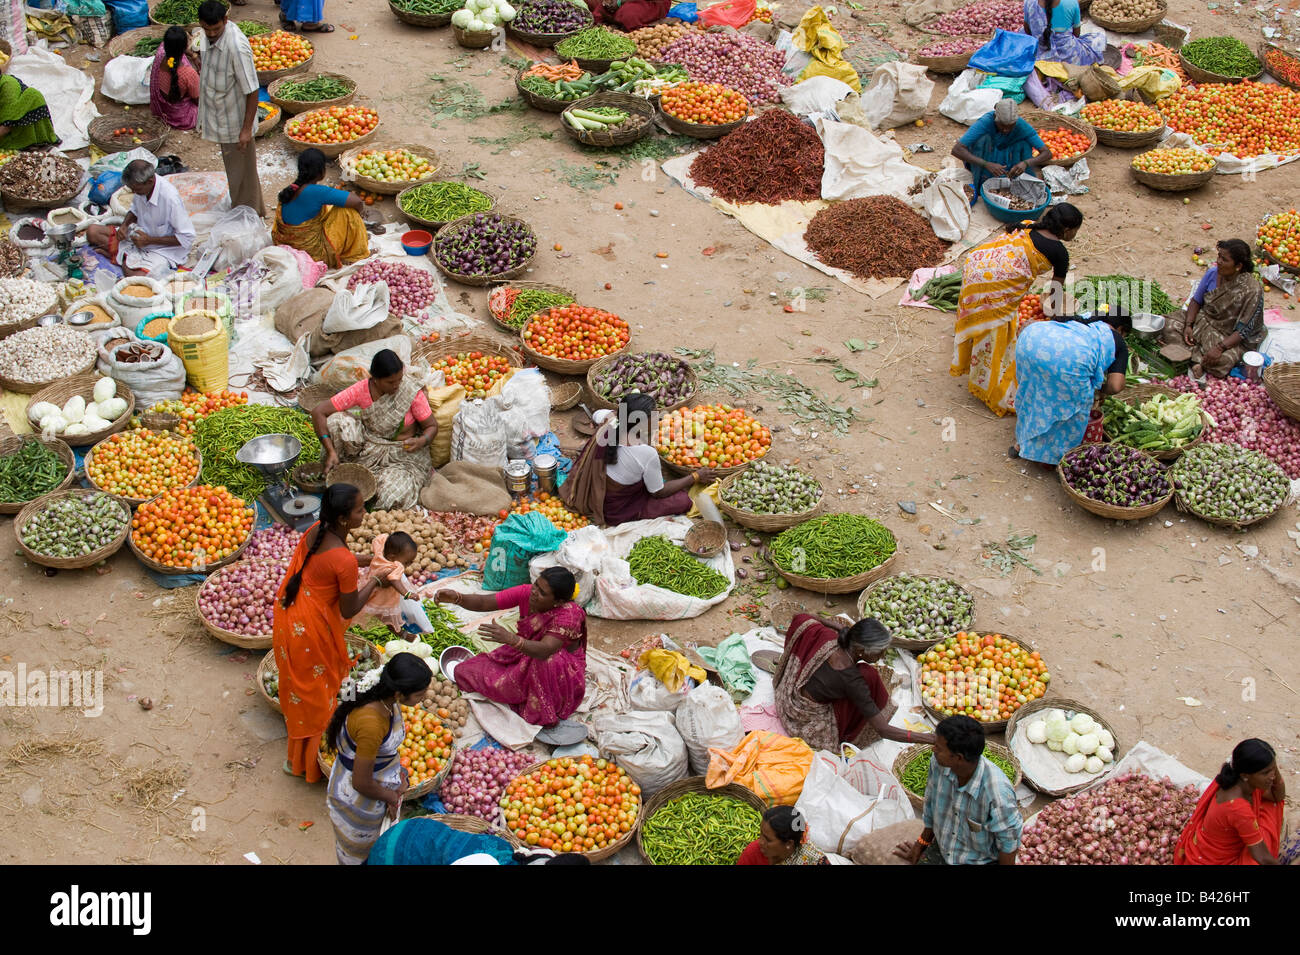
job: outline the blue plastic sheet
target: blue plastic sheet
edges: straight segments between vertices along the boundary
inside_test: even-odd
[[[149,25],[149,10],[147,0],[105,0],[105,4],[112,12],[115,31],[119,34],[128,30]]]
[[[990,41],[974,53],[969,62],[969,68],[1004,77],[1027,77],[1034,69],[1038,39],[1024,34],[998,29]]]
[[[670,18],[674,18],[687,23],[694,23],[698,18],[697,3],[677,3],[670,8],[667,15]]]

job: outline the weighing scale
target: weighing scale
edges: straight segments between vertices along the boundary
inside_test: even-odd
[[[303,531],[318,519],[321,501],[319,496],[297,492],[290,484],[287,475],[297,462],[302,450],[301,440],[291,435],[285,434],[271,434],[257,437],[244,444],[236,454],[236,460],[253,467],[268,479],[268,484],[261,498],[274,515],[294,530]]]
[[[54,265],[62,267],[66,272],[66,279],[83,279],[84,275],[82,270],[83,260],[80,254],[72,251],[77,233],[77,225],[73,223],[57,225],[48,222],[43,226],[46,237],[53,242],[58,251],[53,261]]]

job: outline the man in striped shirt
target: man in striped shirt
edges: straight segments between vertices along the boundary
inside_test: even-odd
[[[216,0],[206,0],[199,6],[198,17],[207,40],[207,48],[203,53],[197,121],[197,129],[201,137],[219,145],[228,181],[232,206],[249,206],[261,217],[265,212],[253,138],[257,112],[259,86],[251,48],[245,35],[227,21],[225,5]]]

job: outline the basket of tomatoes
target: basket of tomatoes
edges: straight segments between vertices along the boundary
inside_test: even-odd
[[[1050,672],[1036,649],[1015,637],[1003,634],[962,631],[938,643],[917,657],[921,665],[922,702],[927,713],[936,721],[952,715],[967,715],[979,722],[987,735],[1004,731],[1009,717],[1028,701],[1044,697],[1050,682]]]
[[[401,705],[406,736],[398,749],[400,765],[409,772],[409,787],[404,798],[413,799],[438,791],[449,773],[456,749],[453,730],[445,725],[434,710],[426,709],[423,705],[414,707]]]
[[[737,473],[765,455],[771,447],[771,431],[742,409],[723,404],[709,404],[677,409],[660,416],[656,447],[664,464],[675,473],[684,475],[703,468],[712,469],[718,478]]]
[[[540,492],[533,498],[518,500],[508,512],[519,514],[535,512],[545,517],[560,530],[571,531],[589,525],[586,517],[570,511],[558,497],[545,492]]]
[[[85,472],[89,483],[95,489],[122,497],[135,507],[171,490],[197,484],[203,458],[191,439],[168,432],[137,429],[113,434],[90,449],[85,456]]]
[[[1160,112],[1154,108],[1138,102],[1114,99],[1108,99],[1086,104],[1080,115],[1094,130],[1099,142],[1105,145],[1120,148],[1138,148],[1153,145],[1162,138],[1166,124]]]
[[[144,566],[161,574],[207,573],[228,565],[238,559],[251,538],[256,515],[255,510],[223,487],[197,485],[169,490],[138,508],[132,522],[132,531],[128,539],[129,547]]]
[[[1039,137],[1052,152],[1053,158],[1046,164],[1070,167],[1091,153],[1098,142],[1097,132],[1089,125],[1067,117],[1052,115],[1033,120],[1032,124]]]
[[[698,139],[712,139],[719,138],[738,128],[745,122],[750,110],[748,99],[738,91],[716,83],[686,82],[663,90],[660,96],[660,112],[665,125],[674,132]]]
[[[582,852],[592,863],[611,857],[631,842],[641,822],[644,807],[640,788],[625,771],[610,760],[585,755],[551,759],[528,768],[506,786],[499,802],[505,828],[528,846],[538,846],[560,852]]]
[[[624,320],[610,312],[576,304],[548,308],[531,316],[520,331],[522,350],[538,367],[564,374],[583,375],[597,360],[626,350],[630,344],[630,328]]]
[[[1018,306],[1018,323],[1017,330],[1021,331],[1031,323],[1043,320],[1047,317],[1042,306],[1041,297],[1038,293],[1029,293],[1022,298]]]
[[[1216,173],[1218,164],[1215,158],[1200,150],[1188,148],[1157,148],[1135,156],[1130,165],[1131,174],[1139,183],[1158,191],[1175,192],[1196,189],[1208,183]]]
[[[1257,230],[1257,254],[1266,261],[1278,264],[1282,270],[1294,274],[1300,274],[1300,216],[1294,208],[1265,218]]]
[[[306,68],[314,58],[314,48],[307,38],[282,30],[250,37],[249,44],[252,51],[259,84],[264,87],[281,77]]]
[[[328,159],[337,157],[344,151],[368,141],[373,137],[379,126],[379,115],[373,108],[352,104],[312,110],[298,115],[285,125],[285,136],[299,153],[309,148],[318,148]]]
[[[524,364],[516,351],[484,336],[472,335],[423,344],[417,347],[417,356],[430,364],[430,370],[443,372],[446,383],[460,385],[465,388],[469,398],[484,398],[490,393],[495,393],[513,373]]]

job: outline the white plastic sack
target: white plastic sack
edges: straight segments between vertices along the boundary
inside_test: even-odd
[[[964,125],[970,126],[991,110],[1003,96],[1003,91],[995,88],[978,89],[986,77],[981,71],[966,69],[952,83],[939,108],[941,114]]]
[[[321,368],[321,382],[340,390],[369,377],[370,364],[375,354],[384,349],[394,350],[405,366],[411,362],[411,339],[404,334],[363,344],[336,354]]]
[[[932,183],[911,199],[911,204],[927,217],[937,237],[948,242],[957,242],[969,228],[971,207],[963,186],[973,181],[969,172],[962,167],[944,167]]]
[[[358,285],[354,290],[343,289],[337,292],[321,326],[321,332],[326,335],[369,329],[383,322],[388,316],[390,305],[390,290],[385,281]]]
[[[504,468],[507,462],[507,428],[499,399],[495,396],[485,399],[463,400],[453,420],[451,451],[452,460],[462,460],[497,468]]]
[[[823,851],[845,855],[866,833],[915,818],[915,814],[903,788],[887,770],[858,753],[847,759],[826,751],[815,752],[813,763],[795,806],[808,822],[810,840]]]
[[[499,398],[500,406],[507,430],[508,458],[531,457],[536,439],[546,434],[550,429],[550,398],[549,389],[540,370],[536,368],[527,368],[515,372],[503,386]]]
[[[108,98],[127,105],[147,105],[150,101],[150,75],[153,64],[153,58],[125,56],[114,57],[104,67],[101,91]]]
[[[261,219],[254,210],[244,205],[226,211],[213,225],[200,255],[216,249],[219,253],[213,267],[215,271],[231,270],[237,267],[271,244],[271,236]],[[276,307],[272,304],[267,310]]]
[[[852,87],[838,79],[824,75],[815,75],[799,83],[779,89],[779,94],[782,101],[791,112],[800,116],[813,116],[827,114],[833,111],[837,103],[854,91]]]
[[[632,710],[676,712],[697,684],[688,679],[680,691],[670,691],[650,670],[646,669],[638,672],[631,680],[628,691],[629,700]]]
[[[159,402],[179,399],[185,387],[186,377],[185,367],[180,358],[167,347],[161,345],[162,355],[157,361],[129,363],[118,362],[114,356],[115,348],[110,350],[100,347],[97,365],[100,374],[111,377],[128,385],[134,394],[137,408],[146,409]]]
[[[907,162],[899,143],[881,139],[865,128],[852,124],[818,119],[815,124],[824,144],[825,156],[822,184],[822,199],[841,200],[879,195],[891,195],[907,202],[908,190],[926,171]]]
[[[122,324],[133,331],[142,319],[158,313],[172,313],[171,302],[162,283],[145,276],[123,277],[115,283],[109,295],[109,301],[115,313],[120,317]],[[150,298],[127,295],[123,290],[129,286],[147,285],[154,293]]]
[[[641,788],[644,799],[673,782],[686,776],[688,767],[687,747],[676,727],[673,715],[669,712],[633,712],[628,713],[601,715],[594,722],[596,745],[602,755],[613,757]]]
[[[267,246],[254,253],[252,259],[265,267],[269,273],[260,283],[257,292],[256,310],[260,313],[270,313],[303,290],[302,277],[296,258],[288,249],[277,246]]]
[[[530,575],[534,581],[546,569],[553,566],[562,566],[573,574],[578,585],[577,602],[584,608],[596,598],[596,577],[611,549],[603,531],[595,525],[587,525],[569,533],[557,551],[539,555],[530,561]]]
[[[725,689],[710,683],[705,683],[692,690],[676,712],[678,731],[685,742],[692,772],[696,775],[705,775],[709,765],[709,747],[730,750],[739,744],[744,735],[738,710]]]
[[[62,141],[60,147],[64,152],[84,148],[90,144],[88,131],[90,123],[100,114],[93,103],[94,81],[89,72],[71,66],[60,56],[46,49],[29,47],[26,52],[13,57],[6,66],[5,71],[43,94],[50,112],[55,131]]]
[[[860,95],[860,104],[871,126],[878,129],[891,129],[914,122],[926,113],[935,82],[928,77],[924,66],[898,61],[891,61],[876,68],[869,84]]]

